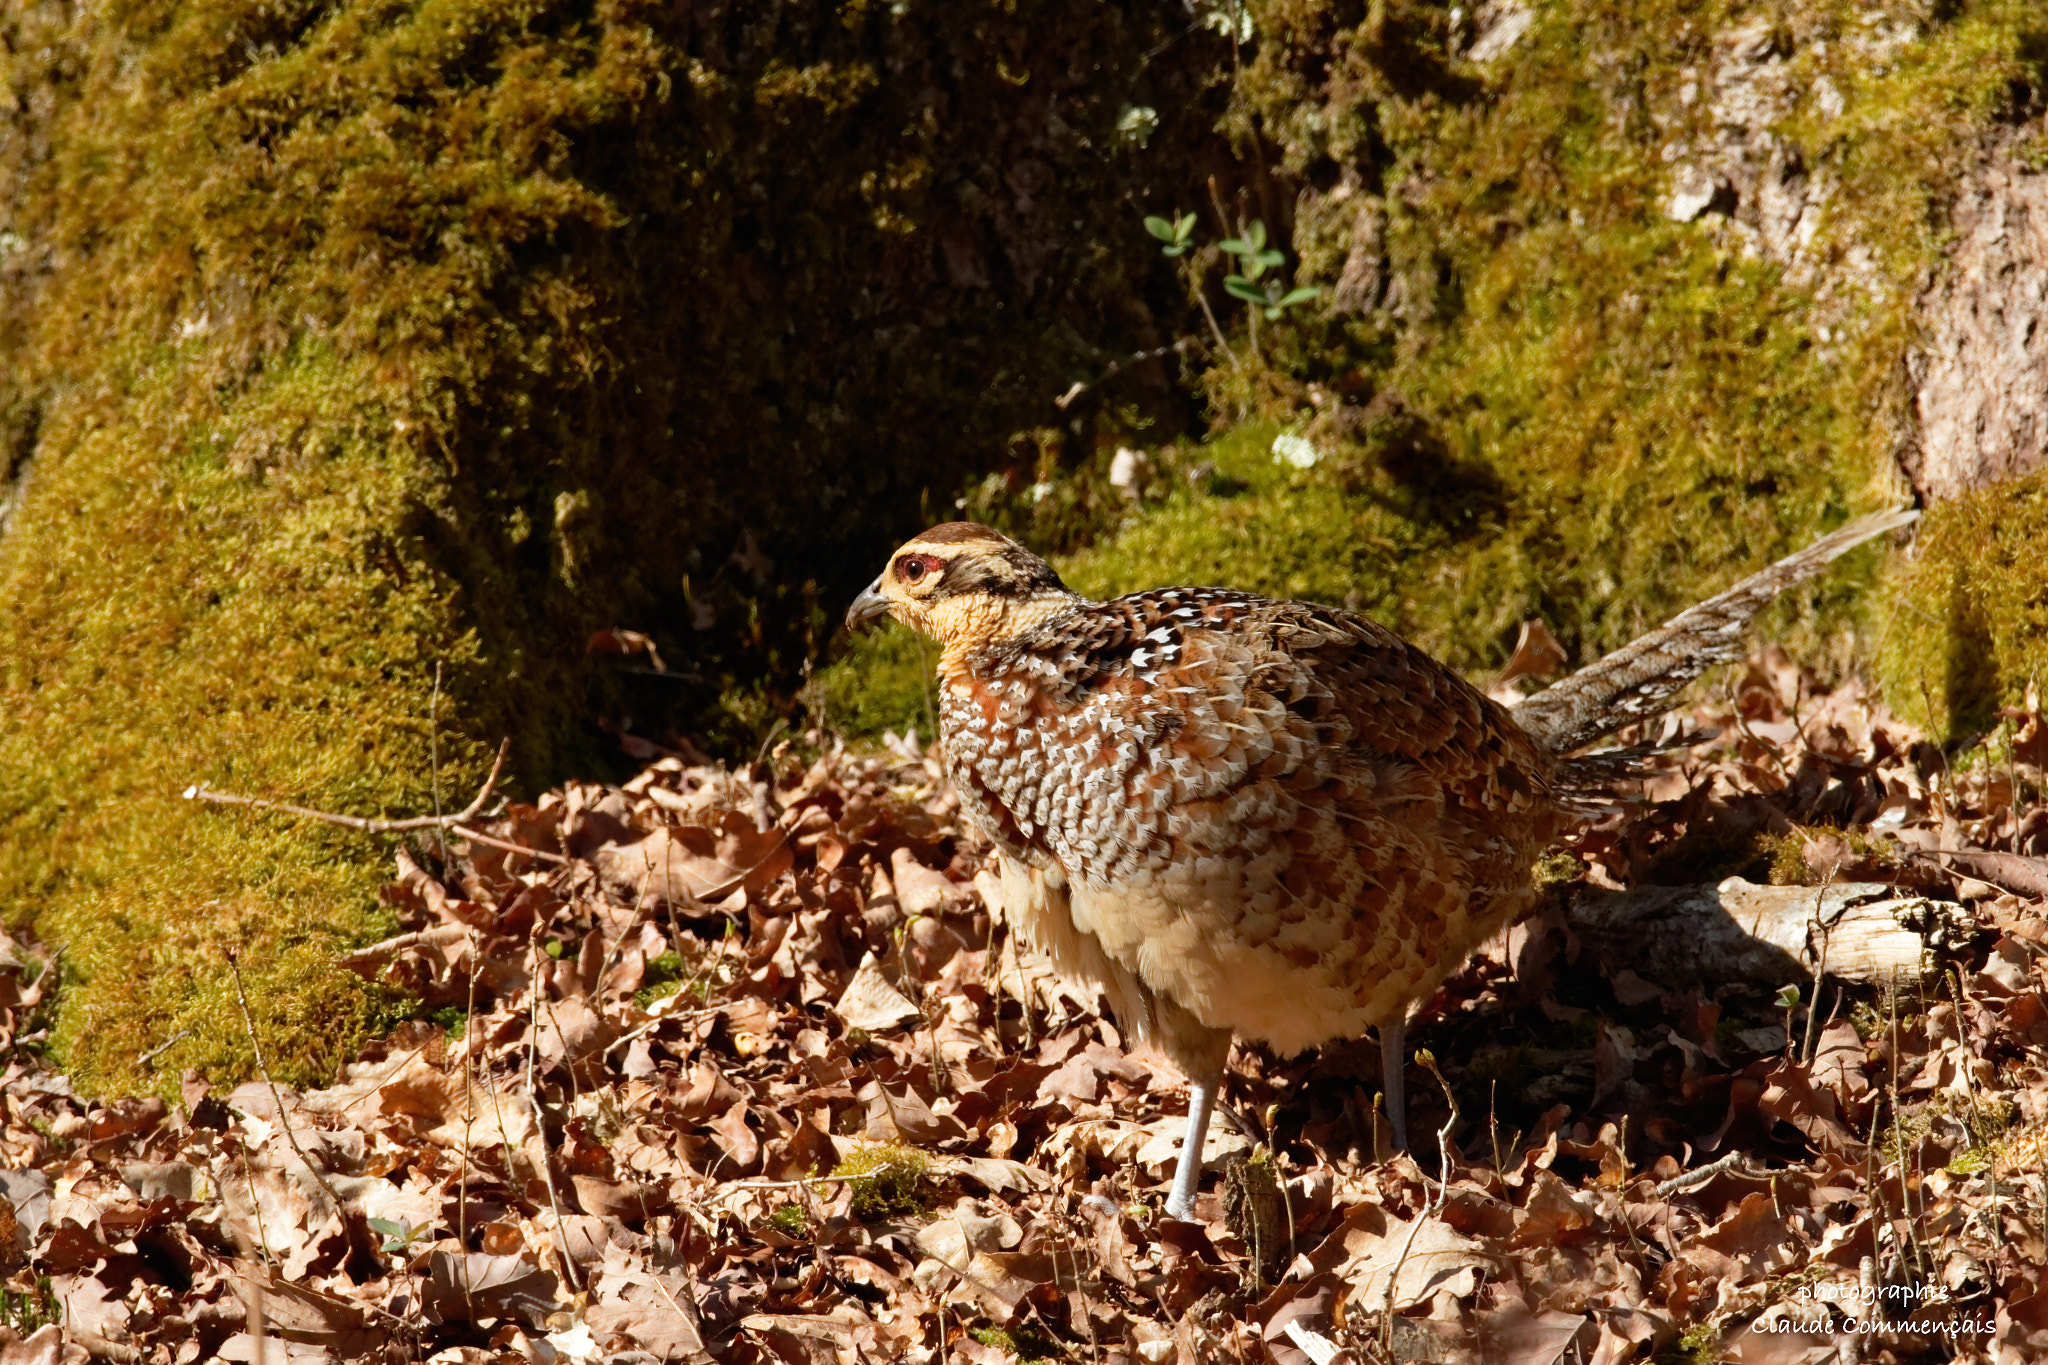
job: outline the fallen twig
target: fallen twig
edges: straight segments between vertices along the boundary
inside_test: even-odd
[[[509,852],[523,854],[541,861],[564,866],[571,860],[565,856],[489,836],[464,825],[451,825],[451,831],[468,840]]]
[[[179,1031],[155,1047],[142,1054],[138,1059],[138,1066],[146,1067],[162,1054],[190,1035],[193,1030],[187,1029]]]
[[[185,799],[244,806],[280,812],[369,833],[395,833],[426,829],[453,829],[467,837],[477,837],[461,826],[481,813],[494,788],[509,750],[508,739],[503,741],[488,775],[476,798],[463,810],[450,815],[419,816],[402,819],[376,819],[337,814],[287,803],[217,791],[202,783],[187,787],[182,794]]]
[[[1450,1138],[1462,1116],[1454,1094],[1438,1067],[1433,1054],[1427,1050],[1417,1050],[1415,1057],[1438,1081],[1444,1091],[1449,1109],[1445,1122],[1438,1132],[1440,1175],[1437,1185],[1411,1223],[1399,1253],[1390,1267],[1380,1307],[1380,1344],[1382,1353],[1388,1361],[1395,1359],[1392,1336],[1396,1291],[1398,1279],[1415,1240],[1423,1225],[1441,1214],[1446,1201],[1450,1182],[1450,1168],[1453,1149]]]
[[[1745,1155],[1742,1151],[1733,1151],[1706,1166],[1683,1173],[1657,1185],[1654,1190],[1659,1198],[1667,1198],[1673,1194],[1705,1184],[1715,1176],[1725,1171],[1748,1176],[1759,1175],[1744,1165]]]
[[[239,968],[238,955],[231,947],[227,952],[227,959],[259,1073],[269,1090],[280,1126],[294,1152],[331,1203],[336,1217],[346,1223],[345,1205],[323,1172],[313,1164],[298,1140],[262,1052]]]
[[[2048,860],[2005,852],[1935,848],[1926,850],[1906,850],[1908,856],[1935,860],[1949,869],[1994,886],[2005,892],[2038,899],[2048,897]]]
[[[537,1141],[541,1154],[541,1172],[548,1197],[552,1221],[550,1225],[551,1238],[566,1278],[579,1295],[584,1289],[581,1274],[570,1253],[562,1224],[562,1212],[553,1171],[553,1153],[548,1147],[545,1114],[536,1074],[542,976],[540,965],[541,925],[535,924],[528,944],[533,965],[529,975],[529,1019],[526,1040],[526,1081],[529,1101],[533,1107]]]
[[[497,838],[469,827],[467,823],[481,813],[493,792],[509,750],[509,739],[502,742],[485,782],[467,808],[452,814],[389,819],[351,816],[265,799],[218,791],[202,783],[190,786],[181,793],[185,799],[268,810],[374,834],[397,833],[428,829],[447,830],[473,842],[557,864],[566,864],[568,859],[562,856]]]
[[[1171,344],[1142,351],[1114,360],[1093,380],[1077,381],[1064,393],[1053,400],[1055,406],[1064,411],[1083,394],[1112,378],[1126,368],[1172,354],[1184,354],[1198,344],[1191,338],[1184,338]]]

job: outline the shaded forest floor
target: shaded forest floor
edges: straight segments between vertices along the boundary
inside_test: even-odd
[[[2039,798],[2048,728],[2030,709],[1967,754],[1945,758],[1846,687],[1831,692],[1768,652],[1692,719],[1719,730],[1545,865],[1550,901],[1457,974],[1411,1029],[1414,1155],[1386,1154],[1370,1040],[1286,1061],[1240,1048],[1227,1094],[1245,1132],[1219,1121],[1196,1222],[1160,1217],[1186,1090],[1163,1060],[1124,1054],[1114,1023],[1018,949],[975,888],[984,866],[930,755],[910,739],[863,758],[813,736],[808,766],[786,744],[748,771],[701,765],[646,745],[647,769],[621,789],[572,784],[485,826],[500,845],[414,843],[386,894],[407,930],[352,963],[423,1001],[423,1017],[370,1049],[328,1090],[184,1085],[182,1100],[84,1101],[37,1058],[52,977],[36,944],[0,940],[0,1045],[7,1049],[0,1175],[1,1362],[256,1360],[875,1362],[1236,1362],[2035,1360],[2048,1349],[2048,812]],[[1969,931],[1890,984],[1654,980],[1576,933],[1571,905],[1592,888],[1714,880],[1732,870],[1783,883],[1878,882],[1956,906]]]

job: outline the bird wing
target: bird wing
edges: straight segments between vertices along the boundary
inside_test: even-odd
[[[1524,828],[1542,798],[1543,760],[1497,707],[1449,670],[1371,621],[1337,610],[1206,590],[1168,590],[1082,607],[969,661],[972,679],[949,703],[948,751],[962,797],[1024,855],[1057,862],[1069,880],[1072,921],[1112,959],[1202,1020],[1292,1050],[1382,1021],[1465,956],[1478,890],[1525,887],[1533,842]]]

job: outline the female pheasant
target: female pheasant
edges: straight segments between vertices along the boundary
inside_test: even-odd
[[[1914,518],[1904,510],[1860,519],[1510,711],[1411,643],[1351,611],[1210,588],[1161,589],[1097,603],[1071,592],[1043,560],[988,527],[954,521],[904,544],[847,613],[850,627],[886,614],[937,639],[944,761],[968,817],[999,849],[1006,914],[1062,972],[1100,987],[1126,1031],[1156,1044],[1191,1081],[1189,1122],[1166,1212],[1185,1219],[1196,1194],[1208,1121],[1234,1036],[1261,1040],[1284,1055],[1375,1028],[1382,1044],[1387,1105],[1397,1144],[1405,1143],[1401,1082],[1404,1019],[1477,947],[1532,904],[1532,863],[1569,816],[1570,794],[1603,770],[1569,751],[1657,711],[1687,682],[1738,653],[1745,624],[1764,604],[1859,542]]]

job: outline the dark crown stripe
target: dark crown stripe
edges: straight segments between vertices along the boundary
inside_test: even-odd
[[[976,592],[1003,598],[1026,598],[1050,591],[1065,591],[1065,586],[1054,571],[1044,561],[1013,544],[1007,544],[983,554],[963,554],[949,563],[941,580],[940,591],[949,594]]]

